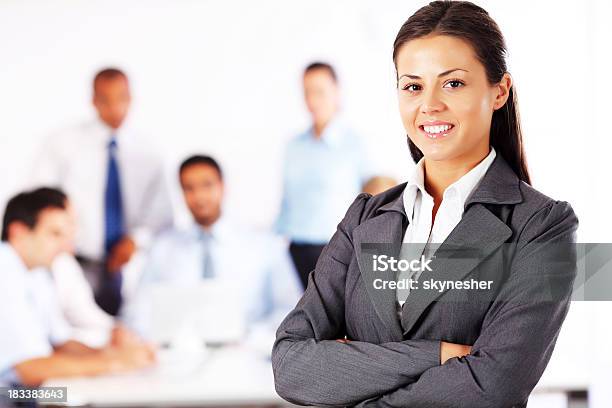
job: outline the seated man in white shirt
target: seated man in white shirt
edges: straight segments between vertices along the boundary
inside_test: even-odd
[[[70,339],[70,330],[62,315],[48,270],[54,258],[60,253],[71,249],[74,229],[71,215],[68,210],[66,196],[60,190],[41,188],[36,190],[19,194],[8,202],[2,223],[2,242],[0,246],[0,276],[3,282],[0,287],[0,385],[6,386],[13,385],[37,386],[50,378],[71,376],[90,375],[136,369],[152,364],[154,357],[151,347],[133,339],[116,346],[99,349],[90,348],[79,342]]]
[[[146,299],[147,287],[162,282],[170,284],[189,285],[208,279],[220,278],[234,283],[232,291],[227,294],[241,306],[247,330],[247,343],[262,345],[253,338],[267,339],[266,333],[271,334],[269,343],[265,343],[266,353],[271,349],[275,331],[282,320],[295,305],[301,296],[301,286],[285,245],[278,237],[246,230],[229,222],[222,214],[222,204],[224,187],[222,171],[215,160],[207,156],[193,156],[184,161],[180,167],[179,178],[185,201],[195,222],[188,230],[173,230],[161,235],[153,245],[136,294],[123,311],[126,323],[145,337],[149,337],[150,323],[150,299]]]

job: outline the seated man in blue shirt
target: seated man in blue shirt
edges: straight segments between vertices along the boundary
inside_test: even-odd
[[[70,339],[70,329],[63,317],[48,269],[58,253],[72,250],[73,231],[74,227],[65,195],[60,190],[41,188],[36,190],[19,194],[8,202],[2,223],[2,241],[0,245],[0,329],[0,386],[16,385],[37,386],[50,378],[72,376],[91,375],[135,369],[147,366],[153,362],[153,352],[150,347],[135,340],[103,349],[94,349]]]
[[[301,296],[300,284],[285,246],[281,239],[264,233],[251,231],[230,222],[222,213],[222,206],[224,187],[222,170],[213,158],[206,156],[191,156],[180,165],[179,179],[186,204],[192,215],[195,224],[185,230],[176,229],[162,234],[153,245],[139,285],[134,295],[122,312],[126,324],[147,338],[151,338],[151,302],[149,289],[160,283],[189,286],[207,279],[221,279],[232,284],[232,289],[228,294],[240,307],[250,339],[255,332],[262,340],[269,332],[269,340],[264,347],[271,349],[275,331],[282,320],[295,305]]]

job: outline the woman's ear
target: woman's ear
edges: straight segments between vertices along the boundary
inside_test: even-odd
[[[500,82],[494,87],[496,91],[495,100],[494,99],[493,109],[497,110],[503,107],[510,95],[510,90],[512,86],[512,78],[510,74],[506,72],[503,76]]]

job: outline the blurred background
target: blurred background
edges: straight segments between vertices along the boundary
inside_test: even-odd
[[[301,77],[305,65],[314,60],[326,60],[337,69],[341,86],[343,113],[353,127],[363,135],[377,170],[403,180],[412,166],[397,108],[394,71],[391,59],[392,43],[403,21],[426,2],[396,1],[214,1],[4,1],[0,2],[0,41],[3,59],[0,81],[0,130],[3,146],[0,167],[5,177],[0,188],[0,204],[18,189],[43,139],[57,129],[96,115],[91,105],[91,81],[96,71],[109,65],[124,68],[131,80],[134,103],[128,120],[160,146],[165,153],[168,171],[173,181],[177,163],[191,152],[208,152],[218,157],[226,169],[229,190],[228,209],[248,223],[264,227],[272,224],[280,202],[281,165],[284,143],[309,124],[302,96]],[[527,153],[534,186],[550,196],[571,202],[581,221],[581,240],[595,242],[611,236],[598,220],[610,196],[606,168],[610,140],[605,118],[609,107],[606,73],[611,61],[607,49],[611,36],[607,16],[611,8],[607,1],[479,2],[501,26],[509,48],[509,66],[518,94]],[[245,207],[240,205],[247,197],[263,192],[257,202]]]
[[[426,2],[383,0],[292,1],[204,0],[51,0],[0,0],[0,197],[0,206],[27,184],[28,173],[45,139],[58,129],[97,116],[91,104],[91,82],[96,72],[107,66],[117,66],[129,74],[134,106],[127,120],[163,152],[163,160],[177,224],[187,224],[189,219],[176,178],[178,164],[192,153],[210,154],[217,159],[225,170],[226,197],[223,209],[235,220],[263,231],[272,228],[281,204],[283,151],[288,141],[309,126],[310,120],[303,98],[302,76],[305,65],[320,60],[332,64],[338,72],[343,117],[363,138],[375,172],[404,182],[414,165],[410,157],[397,108],[395,74],[391,58],[393,40],[403,21]],[[570,202],[580,220],[579,242],[612,242],[612,224],[607,211],[612,198],[609,186],[611,148],[609,79],[612,5],[604,0],[540,2],[521,0],[512,2],[476,1],[497,21],[507,41],[509,67],[518,96],[528,162],[534,187],[553,198]],[[587,392],[593,407],[612,407],[612,401],[600,395],[604,378],[611,379],[612,372],[592,365],[605,352],[610,334],[607,303],[575,302],[546,375],[551,380],[534,394],[532,406],[585,406]]]

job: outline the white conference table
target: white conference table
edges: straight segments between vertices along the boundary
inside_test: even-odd
[[[145,406],[234,406],[247,405],[251,406],[290,405],[280,398],[275,392],[271,361],[264,356],[238,346],[212,350],[204,357],[196,353],[180,353],[164,350],[159,351],[158,361],[155,367],[131,373],[82,378],[58,379],[46,382],[43,386],[67,387],[68,405],[84,405],[114,407]]]
[[[291,406],[276,394],[270,360],[249,350],[237,346],[213,350],[204,357],[198,354],[170,352],[165,350],[160,351],[157,365],[153,368],[132,373],[65,379],[58,379],[46,382],[44,386],[67,387],[68,405],[73,406],[85,405],[111,407],[152,406]],[[537,396],[577,390],[586,390],[589,385],[584,371],[563,366],[563,361],[553,360],[534,391]]]
[[[230,346],[219,349],[213,349],[203,358],[196,353],[160,351],[157,365],[152,368],[134,373],[83,378],[59,379],[47,382],[44,386],[67,386],[68,405],[84,405],[114,407],[147,406],[248,406],[291,405],[280,398],[275,392],[271,361],[262,354],[242,346]],[[585,342],[585,331],[589,324],[585,317],[589,311],[584,305],[574,305],[567,319],[550,362],[532,395],[537,399],[553,397],[563,399],[570,391],[585,391],[589,389],[590,378],[589,353],[590,348]],[[533,407],[546,406],[567,406],[567,404],[537,404]]]

